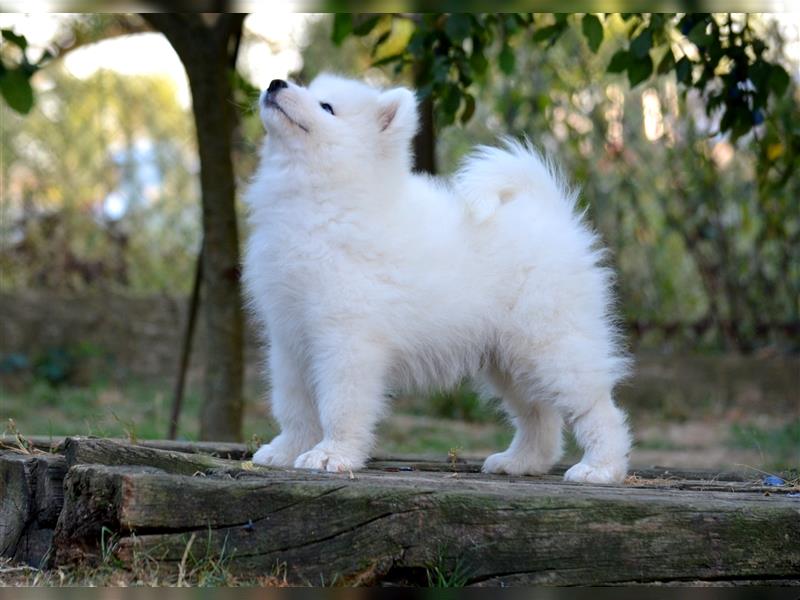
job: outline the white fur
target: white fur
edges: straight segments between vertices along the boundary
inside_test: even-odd
[[[374,427],[386,409],[386,391],[403,388],[428,389],[453,386],[466,375],[475,378],[487,395],[500,397],[517,430],[510,448],[485,460],[484,472],[522,474],[546,473],[561,456],[563,421],[571,424],[585,456],[564,475],[567,480],[605,483],[621,481],[626,474],[630,437],[623,413],[613,404],[612,389],[628,368],[610,314],[610,272],[599,264],[603,256],[595,234],[575,211],[575,197],[551,165],[528,145],[506,140],[503,148],[478,148],[449,182],[411,173],[410,143],[417,128],[416,98],[404,88],[382,91],[333,75],[320,75],[307,89],[292,84],[271,97],[280,107],[261,105],[261,115],[268,131],[259,168],[246,196],[251,230],[244,263],[244,281],[251,308],[265,329],[272,386],[272,409],[282,432],[253,456],[257,464],[340,471],[362,468],[372,448]],[[321,110],[319,102],[331,103],[335,116]]]

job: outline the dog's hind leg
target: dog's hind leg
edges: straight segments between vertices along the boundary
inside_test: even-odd
[[[625,413],[616,406],[612,398],[612,388],[624,369],[625,360],[608,353],[606,345],[594,343],[588,334],[565,333],[542,349],[535,363],[539,379],[547,390],[547,394],[572,427],[577,443],[584,451],[581,461],[567,471],[564,477],[567,481],[595,483],[620,483],[626,476],[631,443],[631,436],[626,420]]]
[[[570,419],[577,442],[584,450],[584,454],[580,462],[569,469],[563,477],[568,481],[595,483],[619,483],[626,477],[631,441],[625,415],[613,402],[610,393],[605,392],[598,397],[590,407],[582,412],[571,415]]]
[[[491,390],[502,398],[504,410],[508,413],[516,429],[512,442],[506,451],[488,456],[481,470],[488,473],[504,473],[513,475],[546,473],[558,461],[562,454],[562,435],[563,419],[557,408],[550,404],[536,399],[538,388],[532,382],[528,385],[512,381],[510,377],[494,369],[490,369],[485,375]]]

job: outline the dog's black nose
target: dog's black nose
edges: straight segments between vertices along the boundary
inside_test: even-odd
[[[273,79],[269,85],[267,91],[270,93],[274,93],[281,89],[289,87],[286,81],[278,79]]]

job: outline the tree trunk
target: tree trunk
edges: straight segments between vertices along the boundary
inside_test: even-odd
[[[433,100],[431,94],[420,103],[420,129],[413,141],[415,160],[414,170],[431,174],[436,174],[435,138],[434,119]]]
[[[204,244],[203,263],[203,310],[207,334],[204,401],[201,413],[200,438],[206,440],[232,441],[241,439],[243,362],[243,326],[239,274],[239,245],[235,204],[235,183],[231,152],[235,120],[229,74],[230,64],[234,61],[244,16],[240,14],[205,15],[189,14],[182,15],[149,13],[142,16],[166,36],[178,54],[187,72],[191,89],[200,161]]]
[[[204,311],[207,336],[207,361],[205,373],[205,396],[201,414],[200,438],[205,440],[214,439],[224,441],[241,439],[242,403],[242,353],[243,331],[239,274],[239,246],[235,205],[235,189],[231,150],[232,126],[227,111],[231,94],[228,76],[226,55],[206,56],[199,52],[185,62],[190,78],[200,158],[205,250],[203,257],[203,285]],[[210,65],[205,59],[214,60]],[[189,60],[196,61],[189,67]]]

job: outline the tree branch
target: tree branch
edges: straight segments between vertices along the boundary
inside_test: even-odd
[[[229,57],[236,57],[238,53],[238,48],[241,36],[243,22],[247,15],[246,13],[227,13],[219,16],[213,27],[213,32],[216,42],[225,46]],[[227,48],[232,36],[234,36],[234,48]],[[235,68],[235,65],[230,65],[231,68]]]
[[[154,29],[162,33],[171,44],[182,60],[195,50],[196,46],[192,42],[192,32],[198,29],[206,29],[206,25],[204,24],[200,15],[193,13],[180,14],[170,13],[141,13],[140,16],[146,21],[151,24]]]
[[[69,45],[62,46],[56,43],[51,50],[54,60],[61,59],[70,53],[83,47],[105,40],[127,35],[154,31],[147,22],[141,18],[129,15],[101,15],[107,22],[98,26],[79,19],[73,21],[70,25],[71,32],[74,38]]]

